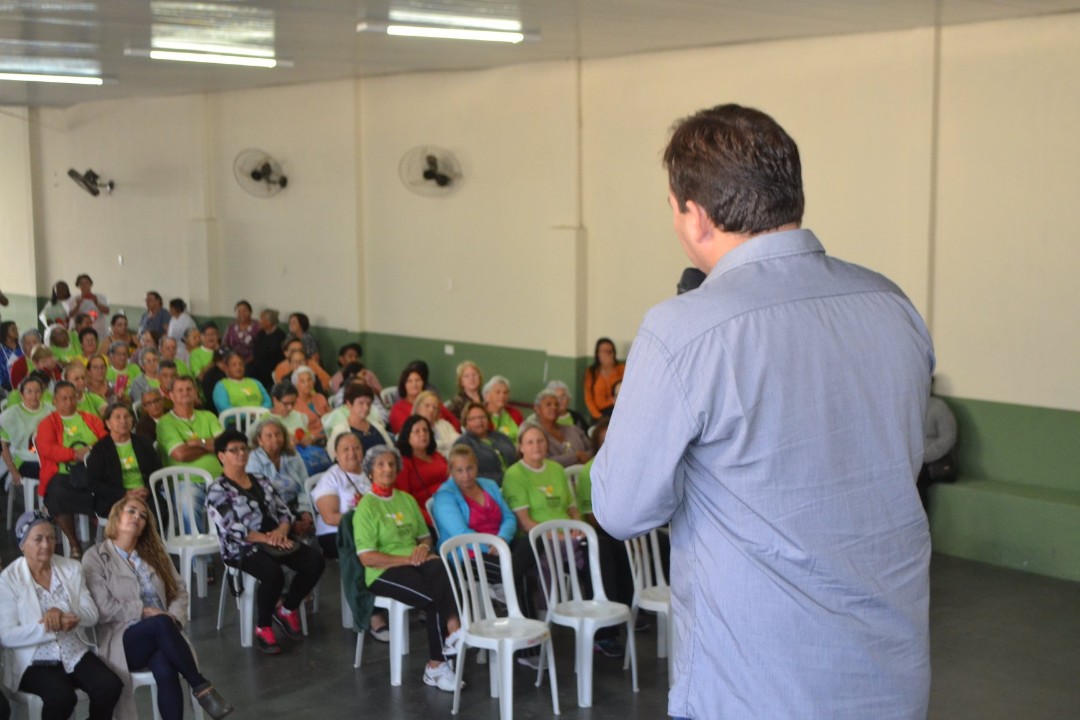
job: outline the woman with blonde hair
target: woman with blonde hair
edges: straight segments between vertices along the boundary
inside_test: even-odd
[[[455,441],[460,437],[461,433],[448,421],[440,417],[440,413],[444,411],[437,394],[430,390],[424,390],[416,398],[413,404],[412,414],[424,417],[428,420],[432,428],[438,452],[444,456],[448,454]]]
[[[149,668],[154,676],[158,690],[158,710],[163,720],[179,720],[183,717],[184,699],[179,680],[180,675],[187,681],[195,698],[213,719],[224,717],[233,710],[199,671],[193,652],[182,630],[187,614],[188,593],[185,584],[166,553],[147,503],[138,497],[126,496],[112,506],[104,534],[106,539],[86,553],[83,562],[83,575],[98,612],[98,639],[102,660],[125,682],[115,716],[119,720],[138,718],[129,674]]]
[[[456,417],[460,417],[466,403],[470,402],[483,404],[481,389],[484,383],[483,375],[478,365],[473,361],[465,360],[456,367],[456,383],[457,393],[445,404],[450,413]]]

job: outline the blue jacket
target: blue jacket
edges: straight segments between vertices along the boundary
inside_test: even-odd
[[[446,540],[457,535],[473,532],[468,526],[469,508],[466,500],[454,480],[450,477],[439,489],[433,497],[432,515],[435,522],[440,546]],[[497,534],[509,544],[514,538],[517,527],[516,517],[507,504],[497,484],[493,480],[478,477],[477,482],[498,504],[502,512],[503,519]]]

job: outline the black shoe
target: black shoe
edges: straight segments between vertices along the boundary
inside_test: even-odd
[[[651,619],[643,613],[639,613],[634,626],[635,633],[650,629],[653,624]]]
[[[606,639],[597,640],[594,645],[594,650],[602,655],[613,658],[619,658],[624,656],[625,652],[623,647],[619,640],[612,638],[604,638]]]
[[[233,712],[234,708],[226,702],[213,686],[208,685],[194,691],[195,697],[202,709],[214,720],[219,720]]]

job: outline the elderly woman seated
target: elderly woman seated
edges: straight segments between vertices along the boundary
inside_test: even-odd
[[[91,595],[99,610],[98,641],[104,662],[125,684],[115,716],[117,720],[138,720],[129,673],[150,669],[157,686],[157,709],[162,720],[182,720],[185,702],[179,679],[184,677],[201,706],[216,720],[233,711],[201,673],[183,628],[187,615],[188,593],[184,583],[165,550],[146,501],[137,497],[125,497],[115,503],[109,511],[104,541],[88,552],[83,563],[83,573]]]
[[[396,433],[400,433],[405,421],[413,412],[413,407],[418,396],[426,389],[430,389],[427,384],[427,365],[421,361],[415,361],[408,364],[400,375],[397,387],[398,399],[391,408],[389,420],[391,430]],[[448,421],[456,430],[460,432],[459,421],[444,407],[440,405],[440,417]]]
[[[534,404],[535,416],[528,422],[534,422],[544,433],[547,439],[549,451],[549,457],[566,467],[587,462],[592,456],[590,441],[584,431],[574,425],[563,425],[559,423],[559,400],[554,391],[545,389],[538,393]]]
[[[401,465],[401,459],[396,450],[387,446],[375,446],[364,456],[363,471],[371,480],[371,491],[363,496],[353,516],[353,528],[356,550],[361,563],[365,568],[365,581],[372,593],[395,599],[425,611],[429,659],[423,675],[423,683],[453,693],[457,679],[445,658],[458,653],[460,626],[456,604],[446,571],[433,548],[430,531],[414,497],[393,487]]]
[[[302,639],[298,608],[317,583],[325,568],[325,561],[319,550],[290,537],[293,519],[285,502],[274,490],[269,480],[259,475],[249,475],[246,468],[250,451],[246,435],[228,428],[215,439],[214,447],[224,473],[213,482],[207,492],[206,504],[209,517],[216,527],[224,563],[258,579],[260,583],[256,597],[256,615],[255,642],[259,650],[269,655],[282,652],[271,625],[272,621],[277,623],[287,638],[298,641]],[[296,571],[287,593],[282,597],[285,580],[283,565]]]
[[[77,702],[76,689],[82,689],[90,698],[89,716],[91,720],[111,720],[124,684],[93,651],[87,633],[99,620],[99,611],[85,584],[80,563],[54,555],[56,540],[55,531],[47,516],[28,511],[15,522],[15,535],[23,555],[0,574],[0,643],[4,648],[4,683],[8,688],[39,696],[43,703],[42,718],[46,720],[66,719],[73,714]]]
[[[491,424],[494,429],[514,441],[517,437],[519,427],[524,419],[520,411],[508,404],[510,399],[510,384],[508,379],[500,375],[495,375],[483,387],[484,406],[489,415]]]
[[[217,382],[213,390],[213,403],[219,413],[231,408],[248,407],[263,407],[269,409],[273,403],[265,387],[258,380],[245,376],[247,366],[241,355],[234,351],[228,351],[224,357],[226,377]]]
[[[125,343],[121,341],[111,343],[108,347],[108,356],[109,362],[106,378],[113,387],[115,395],[126,398],[128,397],[132,384],[142,373],[137,366],[129,362],[130,347]]]
[[[412,495],[419,505],[425,520],[430,526],[435,526],[427,510],[425,505],[448,476],[448,467],[445,457],[438,453],[430,424],[425,417],[414,415],[407,419],[397,439],[397,449],[404,458],[396,482],[396,487]]]
[[[149,479],[152,473],[162,468],[162,463],[152,441],[132,433],[134,421],[131,410],[124,403],[111,403],[104,413],[104,423],[109,433],[96,443],[86,459],[88,486],[94,497],[94,507],[97,517],[107,517],[115,504],[125,498],[135,498],[146,502],[150,496]]]
[[[558,400],[559,415],[558,420],[559,425],[575,425],[584,432],[588,433],[589,423],[583,415],[571,407],[572,396],[566,383],[560,380],[550,380],[544,389],[554,392]]]
[[[361,443],[364,452],[377,445],[383,444],[392,445],[391,439],[385,428],[372,411],[372,407],[375,400],[374,390],[363,382],[355,381],[346,386],[341,410],[334,411],[323,418],[325,428],[327,419],[339,414],[343,409],[345,413],[340,422],[334,423],[330,431],[330,440],[328,447],[333,448],[338,435],[349,432],[357,436]]]
[[[445,409],[441,403],[437,394],[433,391],[425,390],[418,395],[413,405],[413,414],[421,416],[427,419],[432,427],[438,452],[444,455],[448,453],[450,449],[461,434],[451,423],[439,416]]]
[[[250,475],[259,475],[269,480],[275,491],[285,502],[293,516],[297,519],[293,526],[293,532],[300,537],[310,536],[313,526],[313,509],[303,488],[309,476],[303,461],[296,451],[286,428],[278,417],[269,414],[263,416],[255,425],[252,433],[256,446],[249,456],[246,469]]]
[[[301,413],[307,418],[309,434],[318,442],[325,442],[326,436],[321,421],[322,416],[329,413],[331,409],[324,395],[318,393],[315,386],[316,376],[312,369],[303,365],[294,370],[291,378],[292,384],[297,388],[296,410]]]
[[[159,371],[160,359],[160,354],[155,348],[147,348],[142,350],[139,356],[139,366],[142,374],[132,380],[128,393],[133,404],[141,403],[142,396],[148,389],[156,389],[160,387]]]
[[[107,399],[88,390],[88,372],[85,366],[76,360],[65,366],[63,373],[63,379],[72,384],[76,391],[76,406],[78,410],[101,416],[107,404]]]
[[[505,470],[517,460],[517,453],[513,441],[501,433],[491,429],[489,417],[483,405],[469,401],[464,407],[461,416],[464,432],[455,442],[455,446],[464,445],[471,448],[477,460],[480,476],[492,480],[501,485]]]

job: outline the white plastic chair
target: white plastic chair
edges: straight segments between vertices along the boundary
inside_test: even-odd
[[[389,652],[390,656],[390,682],[392,686],[400,686],[402,674],[402,657],[410,652],[408,627],[408,613],[412,608],[403,602],[382,596],[376,596],[374,604],[377,608],[387,609],[389,616],[389,622],[388,627],[390,634]],[[364,636],[369,633],[358,633],[357,637],[354,660],[354,669],[359,669],[362,663]],[[342,601],[347,605],[343,590]],[[351,626],[351,611],[350,613],[350,628]]]
[[[629,560],[633,580],[634,592],[631,608],[635,623],[640,608],[657,614],[657,656],[668,660],[668,673],[669,687],[674,685],[674,673],[673,650],[674,634],[671,622],[671,595],[663,570],[657,529],[647,534],[629,539],[624,542]]]
[[[226,596],[232,583],[232,578],[239,574],[242,580],[243,589],[241,595],[235,599],[240,616],[240,629],[241,647],[251,647],[253,643],[253,636],[255,617],[255,604],[258,581],[254,576],[242,572],[237,568],[227,565],[225,567],[226,575],[220,591],[218,613],[216,629],[220,631],[224,624],[224,616],[226,600]],[[308,625],[305,604],[301,602],[299,608],[302,632],[304,636],[308,636]],[[292,572],[289,568],[282,567],[287,575]]]
[[[513,716],[513,656],[515,651],[542,645],[548,656],[548,669],[554,714],[559,714],[557,682],[550,628],[546,622],[525,618],[518,606],[509,547],[500,537],[488,534],[471,533],[448,538],[440,548],[440,555],[448,573],[458,608],[463,640],[458,655],[453,715],[458,713],[464,664],[465,649],[471,646],[494,652],[495,658],[489,664],[491,697],[499,697],[500,719],[511,720]],[[483,561],[485,546],[497,548],[501,579],[505,592],[506,617],[495,614]]]
[[[206,564],[208,557],[220,552],[215,526],[210,522],[207,533],[198,532],[196,505],[192,500],[192,486],[200,481],[207,487],[212,481],[210,474],[199,468],[187,466],[173,466],[156,471],[150,475],[149,484],[156,517],[166,550],[169,554],[178,556],[181,576],[190,588],[193,571],[196,575],[198,597],[207,597],[207,581]],[[191,615],[191,602],[188,606],[189,620]],[[166,508],[160,507],[163,499]]]
[[[221,412],[218,417],[223,428],[233,427],[247,436],[251,440],[254,427],[261,417],[270,411],[266,407],[256,406],[254,407],[239,407],[229,408]]]
[[[638,692],[637,662],[634,635],[634,621],[628,605],[607,600],[600,572],[598,538],[594,529],[586,523],[572,520],[552,520],[537,524],[529,533],[529,540],[533,550],[547,603],[547,621],[573,628],[575,632],[575,650],[579,707],[592,707],[592,693],[593,643],[596,631],[601,628],[625,624],[627,632],[627,659],[632,669],[632,684],[634,692]],[[574,563],[575,555],[572,534],[576,531],[584,535],[587,543],[589,569],[593,593],[593,599],[585,599]],[[541,665],[545,654],[542,648]]]
[[[565,468],[565,472],[569,485],[575,499],[577,495],[577,484],[579,475],[584,468],[584,464],[575,464]]]

